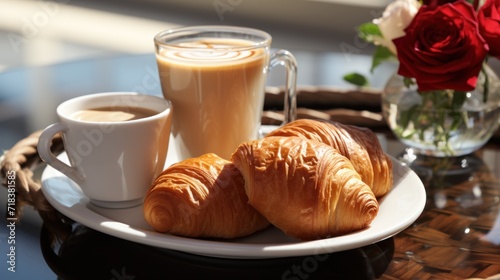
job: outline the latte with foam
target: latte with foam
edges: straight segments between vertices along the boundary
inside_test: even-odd
[[[172,131],[181,158],[195,157],[207,153],[214,153],[228,160],[239,144],[248,140],[257,138],[263,104],[267,65],[269,59],[268,48],[258,47],[253,46],[255,42],[238,39],[223,39],[211,38],[201,39],[195,42],[180,42],[177,47],[165,49],[157,55],[157,60],[162,88],[164,97],[173,103],[173,122]]]

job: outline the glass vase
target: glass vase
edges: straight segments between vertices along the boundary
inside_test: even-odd
[[[414,81],[396,74],[392,75],[386,84],[382,94],[382,111],[385,119],[397,138],[416,152],[420,154],[437,157],[458,156],[469,154],[483,146],[492,136],[498,128],[500,123],[500,93],[499,78],[490,67],[485,66],[478,77],[477,87],[472,91],[440,90],[435,90],[419,92]]]

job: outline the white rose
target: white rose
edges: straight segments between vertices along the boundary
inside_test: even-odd
[[[408,26],[418,11],[421,5],[418,0],[396,0],[387,6],[381,17],[372,21],[378,26],[382,35],[382,38],[378,37],[374,39],[374,43],[387,47],[393,54],[397,54],[396,47],[392,41],[394,39],[405,35],[404,29]]]

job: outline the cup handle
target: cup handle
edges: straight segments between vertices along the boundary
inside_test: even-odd
[[[294,121],[296,118],[297,113],[296,96],[297,69],[297,63],[295,58],[292,53],[286,50],[277,50],[271,54],[270,61],[270,72],[276,65],[283,65],[286,69],[286,87],[284,93],[284,120],[283,124]]]
[[[52,153],[50,149],[52,140],[57,133],[64,131],[68,129],[67,125],[63,123],[56,123],[49,126],[41,133],[37,146],[38,153],[41,159],[49,165],[66,175],[71,179],[77,183],[81,183],[83,181],[83,177],[79,171],[74,167],[68,165],[60,160]]]

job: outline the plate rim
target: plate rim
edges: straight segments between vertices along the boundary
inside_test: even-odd
[[[426,194],[425,187],[416,173],[403,163],[390,156],[393,164],[393,171],[397,168],[405,171],[405,175],[417,180],[417,184],[413,184],[412,188],[421,191],[412,193],[415,197],[415,210],[408,215],[404,220],[399,221],[397,226],[390,227],[372,237],[366,237],[356,242],[346,242],[344,241],[370,228],[349,234],[324,239],[277,244],[259,243],[233,243],[217,240],[200,239],[178,236],[156,232],[152,229],[136,228],[125,223],[110,219],[98,213],[86,206],[90,203],[88,199],[81,191],[79,186],[63,174],[50,166],[46,166],[42,174],[42,191],[50,204],[57,210],[71,219],[97,231],[133,242],[160,248],[180,251],[203,256],[222,258],[243,259],[262,259],[303,256],[338,252],[363,247],[389,238],[404,230],[417,220],[424,209],[426,202]],[[71,207],[67,207],[55,197],[51,195],[51,187],[47,180],[56,178],[61,179],[74,190],[80,194],[79,200]],[[115,227],[102,225],[110,221]],[[66,157],[65,151],[57,157]]]

